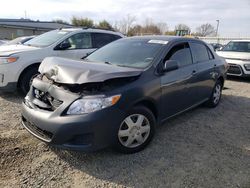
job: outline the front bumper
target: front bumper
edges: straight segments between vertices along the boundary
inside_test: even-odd
[[[16,90],[16,88],[18,80],[19,72],[17,70],[19,69],[16,67],[16,63],[11,63],[13,64],[8,64],[0,65],[0,90],[8,91],[12,91]]]
[[[17,82],[11,82],[6,85],[1,87],[0,85],[0,90],[2,91],[11,92],[16,90],[17,88]]]
[[[247,71],[245,67],[244,66],[245,62],[244,62],[240,60],[238,60],[226,59],[227,63],[229,64],[229,68],[227,74],[227,75],[231,76],[246,77],[250,77],[250,72],[248,69]]]
[[[63,90],[53,90],[55,89],[53,85],[50,86],[49,93],[53,93],[54,92],[59,96],[64,94],[65,102],[58,108],[54,111],[49,111],[43,110],[39,108],[32,108],[26,104],[27,102],[22,103],[22,123],[25,128],[32,134],[39,139],[49,144],[57,146],[62,148],[69,149],[85,151],[93,151],[101,149],[109,146],[113,144],[116,138],[116,133],[119,127],[120,123],[125,116],[124,112],[115,106],[111,107],[98,111],[89,114],[77,115],[64,115],[65,110],[75,99],[74,95],[72,96]]]

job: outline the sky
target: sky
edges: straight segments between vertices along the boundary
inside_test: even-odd
[[[241,36],[246,37],[250,37],[250,0],[135,0],[137,1],[129,0],[21,0],[2,0],[0,8],[0,18],[24,18],[26,13],[27,17],[34,20],[46,21],[50,21],[54,19],[62,19],[68,21],[74,16],[91,18],[96,22],[105,19],[111,23],[118,21],[129,15],[136,17],[136,23],[143,24],[146,19],[150,19],[157,23],[158,22],[166,23],[169,29],[173,30],[175,25],[182,23],[187,24],[194,32],[199,25],[206,23],[210,23],[216,28],[217,23],[216,20],[220,20],[219,31],[219,35],[222,36],[237,37]]]

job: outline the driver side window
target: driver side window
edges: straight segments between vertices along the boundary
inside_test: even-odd
[[[171,48],[171,50],[170,50],[165,58],[165,62],[167,60],[174,60],[178,62],[179,67],[181,67],[192,64],[192,58],[190,48],[188,43],[180,43]]]
[[[70,44],[70,48],[69,46],[68,50],[79,49],[88,49],[93,48],[92,45],[91,34],[89,33],[80,33],[73,35],[65,40],[65,41],[62,42],[65,43],[65,42]]]

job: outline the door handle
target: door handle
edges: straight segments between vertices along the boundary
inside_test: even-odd
[[[192,75],[196,75],[197,71],[196,73],[196,70],[193,70],[192,73]]]

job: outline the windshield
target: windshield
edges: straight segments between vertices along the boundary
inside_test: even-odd
[[[24,45],[39,47],[45,47],[49,46],[55,42],[60,39],[65,35],[69,33],[68,31],[56,30],[52,30],[54,31],[47,32],[32,39],[24,43]]]
[[[250,42],[243,42],[239,41],[235,42],[232,41],[228,43],[222,50],[223,51],[228,51],[243,52],[250,52]]]
[[[17,38],[12,40],[6,43],[8,45],[17,44],[23,40],[25,38],[21,37],[19,37]]]
[[[150,42],[154,40],[140,40],[126,39],[122,40],[122,39],[111,43],[96,51],[87,57],[86,60],[96,62],[101,62],[114,65],[135,68],[145,68],[150,65],[157,54],[161,48],[163,44],[162,44],[155,42]]]

